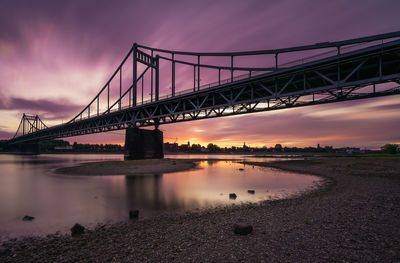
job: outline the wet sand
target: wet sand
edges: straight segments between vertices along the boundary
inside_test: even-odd
[[[269,166],[282,169],[316,175],[326,178],[325,184],[320,188],[289,199],[262,202],[182,214],[168,214],[148,219],[101,226],[78,237],[72,237],[65,235],[52,235],[44,238],[35,237],[12,241],[2,244],[0,250],[0,262],[28,262],[32,261],[49,262],[222,262],[335,262],[339,261],[374,262],[400,262],[400,159],[374,158],[324,158],[316,157],[303,160],[281,161],[270,163],[247,163],[251,165]],[[243,221],[253,225],[254,231],[245,237],[234,234],[232,227],[237,221]]]
[[[153,159],[151,160],[140,160],[118,161],[112,161],[96,162],[84,163],[77,166],[60,168],[54,172],[61,174],[82,175],[127,175],[132,176],[132,175],[155,174],[175,172],[192,169],[196,167],[196,160],[172,159]]]

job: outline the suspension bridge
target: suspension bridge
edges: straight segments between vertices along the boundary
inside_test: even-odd
[[[20,125],[14,137],[9,140],[10,144],[32,143],[44,140],[126,129],[136,129],[134,140],[126,139],[133,145],[144,139],[140,127],[154,126],[158,132],[159,125],[171,123],[204,119],[288,108],[400,94],[400,31],[335,42],[326,42],[288,48],[239,52],[192,52],[168,50],[134,44],[110,78],[85,108],[66,123],[48,127],[36,116],[23,115]],[[162,133],[157,133],[153,139],[146,138],[158,145],[162,140]],[[303,54],[312,54],[306,58]]]

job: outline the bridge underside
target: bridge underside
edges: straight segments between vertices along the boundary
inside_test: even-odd
[[[10,142],[19,142],[66,137],[124,129],[131,127],[157,126],[164,124],[257,112],[351,100],[391,95],[400,94],[400,61],[400,41],[394,41],[388,43],[300,65],[210,88],[134,107],[131,107],[62,125],[52,127],[27,135],[16,138]],[[397,83],[395,87],[391,85],[379,85],[379,89],[375,88],[375,84]]]

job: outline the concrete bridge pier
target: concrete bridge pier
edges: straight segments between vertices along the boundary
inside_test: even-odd
[[[164,158],[163,145],[163,132],[157,129],[151,130],[140,129],[136,127],[130,127],[126,129],[125,141],[124,158],[125,160],[148,159],[155,159]]]

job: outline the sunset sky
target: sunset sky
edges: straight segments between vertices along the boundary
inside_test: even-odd
[[[18,126],[22,113],[37,114],[50,126],[70,120],[93,98],[115,70],[134,42],[149,46],[166,49],[192,51],[239,51],[280,48],[322,42],[343,40],[400,30],[400,1],[353,0],[321,1],[300,0],[238,1],[80,1],[31,1],[1,0],[0,5],[0,139],[7,139],[13,136]],[[223,146],[242,145],[244,141],[251,146],[272,146],[278,143],[288,146],[314,146],[318,145],[351,146],[375,149],[386,143],[400,143],[400,95],[380,98],[338,103],[229,117],[165,125],[159,128],[164,131],[165,141],[183,143],[187,142],[205,144],[212,142]],[[114,132],[69,138],[70,142],[93,143],[124,143],[124,130]],[[183,90],[190,87],[178,87]]]

